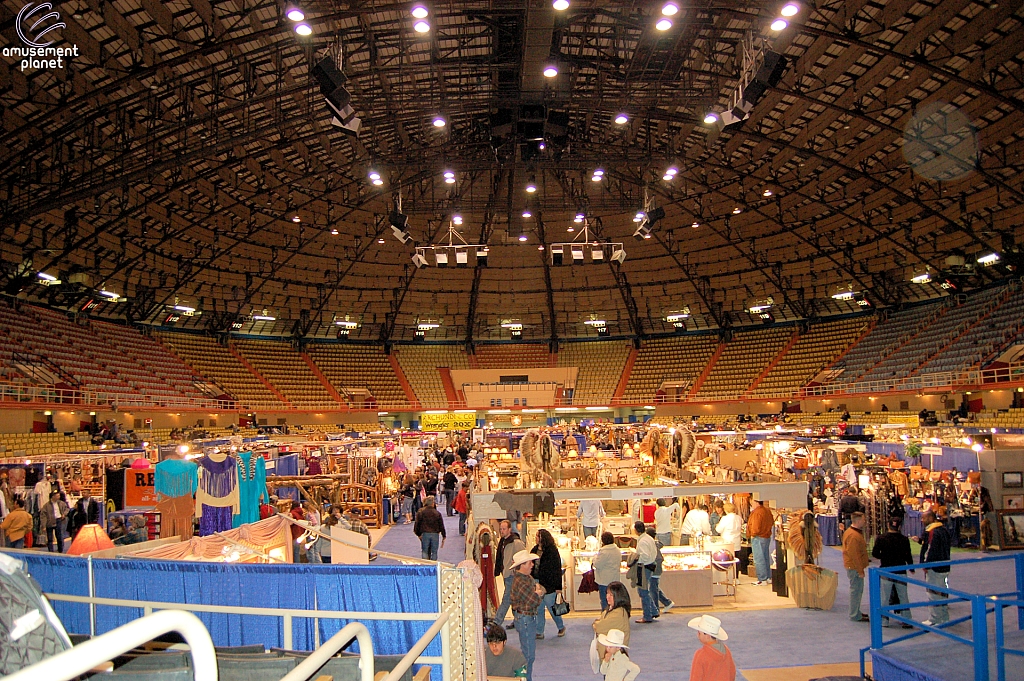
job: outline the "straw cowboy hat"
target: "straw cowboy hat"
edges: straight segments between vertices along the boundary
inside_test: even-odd
[[[691,619],[688,623],[688,627],[713,637],[720,641],[728,640],[728,636],[725,630],[721,628],[721,622],[719,619],[709,615],[701,615],[703,616]]]
[[[625,636],[623,631],[616,629],[610,629],[607,634],[600,634],[596,637],[599,643],[607,647],[628,648],[624,643]]]
[[[527,550],[520,550],[514,554],[511,569],[515,569],[520,565],[527,562],[539,560],[539,556]]]

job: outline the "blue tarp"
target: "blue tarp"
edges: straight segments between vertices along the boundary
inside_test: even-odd
[[[406,613],[437,613],[439,605],[437,568],[433,566],[268,565],[120,559],[94,559],[93,564],[96,597],[180,603],[259,607]],[[216,646],[262,644],[267,647],[284,647],[282,618],[206,613],[196,613],[207,627]],[[87,561],[83,558],[32,552],[12,554],[26,563],[29,572],[45,592],[85,596],[89,594]],[[370,631],[376,654],[387,655],[405,654],[431,625],[431,621],[381,621],[364,621]],[[96,606],[96,634],[102,634],[143,615],[142,608]],[[55,610],[69,633],[89,634],[88,606],[53,600]],[[313,619],[293,619],[293,648],[302,650],[314,649]],[[335,633],[346,623],[338,620],[320,620],[321,642]],[[424,654],[440,656],[439,640],[433,641]]]
[[[933,470],[948,470],[955,468],[960,471],[976,471],[980,470],[977,453],[968,448],[940,447],[941,453],[931,456],[926,454],[921,456],[918,464]],[[905,446],[901,443],[866,442],[866,453],[885,456],[895,455],[897,459],[911,462],[904,456]]]

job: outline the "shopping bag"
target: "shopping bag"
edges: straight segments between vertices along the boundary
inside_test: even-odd
[[[593,673],[596,674],[600,673],[601,658],[597,648],[597,639],[596,635],[592,640],[590,647],[589,656],[590,661]]]
[[[570,609],[569,603],[565,600],[561,590],[557,594],[555,602],[551,607],[553,614],[557,616],[563,616],[569,613]]]
[[[834,604],[838,583],[838,573],[812,564],[805,564],[801,566],[795,566],[786,571],[786,579],[790,593],[798,607],[822,610],[830,610]]]

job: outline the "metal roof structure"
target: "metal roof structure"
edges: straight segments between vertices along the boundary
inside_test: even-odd
[[[575,0],[562,12],[545,0],[426,1],[430,31],[416,32],[410,3],[307,0],[301,5],[313,35],[297,36],[281,2],[261,0],[71,0],[52,4],[61,24],[43,37],[78,50],[58,68],[24,67],[11,50],[45,28],[37,3],[5,0],[0,5],[0,45],[7,68],[0,71],[0,256],[5,293],[77,311],[92,300],[91,313],[162,325],[174,304],[201,312],[178,320],[179,327],[303,337],[334,336],[336,318],[357,321],[349,337],[384,342],[410,340],[420,321],[438,322],[427,338],[472,342],[508,337],[500,322],[515,317],[525,339],[554,340],[595,335],[587,320],[603,319],[611,335],[643,336],[673,330],[665,316],[688,308],[690,329],[760,323],[746,309],[771,297],[778,321],[857,312],[857,301],[833,299],[837,289],[858,293],[874,307],[893,306],[1019,275],[1024,163],[1024,10],[1019,0],[867,0],[802,2],[786,29],[771,30],[784,2],[701,0],[682,2],[669,30],[656,29],[664,1]],[[780,80],[757,100],[745,121],[722,128],[702,122],[707,112],[728,110],[748,69],[743,52],[763,48],[786,57]],[[327,56],[339,65],[362,127],[357,138],[335,128],[311,68]],[[593,240],[625,243],[626,260],[554,265],[549,245],[574,239],[576,212],[584,213]],[[440,242],[457,214],[467,243],[487,246],[486,266],[470,253],[465,267],[414,266],[415,247]],[[633,239],[637,211],[664,208],[648,239]],[[392,236],[388,217],[399,200],[413,240],[402,244]],[[909,281],[927,269],[930,283]]]

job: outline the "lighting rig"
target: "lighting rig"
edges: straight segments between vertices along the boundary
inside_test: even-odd
[[[607,254],[609,260],[621,265],[627,257],[622,242],[591,241],[589,232],[590,220],[585,215],[581,221],[583,226],[571,242],[564,242],[552,243],[549,248],[552,265],[557,266],[568,264],[580,265],[585,263],[588,251],[592,262],[604,262]],[[567,251],[570,257],[566,260],[565,255]]]
[[[417,246],[411,261],[419,268],[427,266],[430,262],[427,255],[432,254],[436,267],[445,268],[451,266],[467,268],[471,249],[476,256],[478,262],[486,267],[488,248],[485,244],[471,244],[457,231],[453,220],[449,220],[447,242],[424,246]]]
[[[785,72],[789,62],[785,56],[768,48],[764,38],[749,33],[740,45],[741,55],[741,67],[737,85],[731,94],[727,107],[721,112],[709,111],[703,121],[712,128],[712,137],[716,137],[726,127],[746,120],[753,108],[768,89],[777,86]]]

